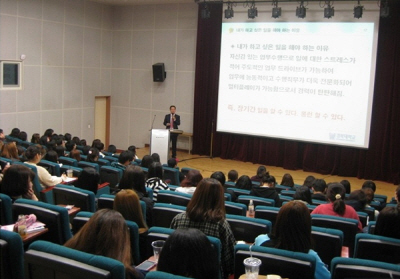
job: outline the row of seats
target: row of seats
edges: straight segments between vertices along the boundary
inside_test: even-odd
[[[1,273],[5,278],[16,279],[57,278],[61,275],[65,278],[125,278],[125,271],[122,263],[115,260],[78,251],[45,241],[37,241],[30,245],[29,250],[24,253],[21,238],[15,233],[7,231],[1,234],[0,243],[0,253],[5,256],[1,258]],[[238,278],[245,273],[243,263],[244,259],[251,256],[259,258],[262,262],[260,269],[260,274],[278,274],[285,278],[314,278],[315,258],[307,254],[266,247],[252,246],[250,255],[250,246],[246,244],[237,244],[235,248],[235,262],[234,279]],[[367,259],[335,257],[330,263],[332,279],[353,278],[400,278],[400,265]],[[154,227],[149,230],[147,246],[154,240],[165,239],[172,233],[173,229],[158,228]],[[360,235],[359,246],[364,245],[364,251],[375,249],[371,253],[375,254],[381,250],[376,250],[378,246],[376,236],[366,235]],[[160,272],[149,272],[146,278],[185,278]],[[217,238],[208,237],[211,242],[220,260],[221,243]],[[397,249],[392,255],[399,255]]]

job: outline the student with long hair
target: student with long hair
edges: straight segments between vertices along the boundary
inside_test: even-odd
[[[176,275],[200,279],[219,278],[220,270],[218,263],[217,255],[206,235],[198,229],[188,228],[190,229],[178,229],[171,234],[166,241],[160,254],[157,270],[170,273]]]
[[[141,167],[133,165],[128,165],[119,183],[119,189],[127,189],[134,190],[139,197],[139,199],[146,203],[146,222],[149,227],[153,226],[152,225],[152,212],[154,204],[153,200],[149,198],[146,190],[145,183],[145,175]]]
[[[100,176],[98,172],[93,168],[89,167],[85,167],[79,175],[75,183],[74,181],[74,186],[86,190],[91,191],[95,194],[97,194],[97,192],[100,180]]]
[[[157,202],[157,196],[159,191],[162,190],[169,190],[169,188],[167,184],[162,180],[163,176],[163,170],[162,166],[160,162],[153,162],[150,166],[148,172],[148,178],[146,181],[145,185],[153,190],[153,198],[154,202]]]
[[[183,181],[181,181],[180,187],[176,188],[175,191],[189,194],[193,194],[196,190],[196,188],[198,184],[203,178],[199,170],[190,169]]]
[[[261,235],[256,238],[255,245],[270,247],[296,252],[306,253],[313,256],[316,260],[316,266],[314,278],[319,279],[327,279],[331,278],[330,273],[325,264],[321,260],[317,253],[312,248],[311,225],[311,218],[309,210],[305,204],[300,201],[292,201],[282,206],[277,216],[276,222],[270,235]]]
[[[239,177],[239,178],[236,182],[235,187],[239,189],[249,190],[249,192],[252,188],[252,182],[249,176],[245,175],[243,175]]]
[[[255,175],[251,177],[251,181],[258,182],[260,182],[260,184],[263,177],[264,176],[268,176],[269,174],[265,166],[259,166],[257,170],[256,175]]]
[[[39,145],[33,145],[28,147],[25,153],[25,155],[28,161],[23,163],[31,165],[36,166],[38,177],[41,184],[43,188],[54,186],[62,182],[66,179],[66,175],[63,174],[61,177],[53,176],[47,171],[44,167],[37,165],[45,154],[44,148]]]
[[[294,181],[292,175],[288,173],[285,173],[282,178],[280,185],[290,187],[288,188],[293,188],[294,186]]]
[[[129,189],[125,189],[118,192],[115,196],[113,207],[116,211],[120,212],[125,219],[134,222],[138,225],[140,233],[141,232],[147,231],[148,227],[144,219],[143,220],[143,215],[139,197],[135,191]]]
[[[35,176],[35,175],[28,167],[21,165],[12,165],[4,172],[4,176],[0,186],[0,192],[9,196],[10,196],[13,202],[17,199],[22,198],[29,199],[37,201],[38,199],[34,193],[33,186],[32,182]]]
[[[128,228],[124,219],[120,213],[116,211],[108,209],[103,209],[96,212],[89,220],[71,239],[66,242],[64,246],[77,250],[88,253],[112,258],[121,262],[124,264],[126,272],[126,278],[134,279],[144,278],[144,275],[134,268],[132,266],[131,248],[130,239]]]
[[[379,216],[376,222],[376,224],[374,232],[375,235],[379,235],[387,237],[395,238],[400,239],[400,206],[398,205],[396,206],[389,206],[384,208],[379,214]]]
[[[175,229],[188,228],[194,228],[198,229],[207,235],[216,237],[220,239],[222,246],[221,257],[221,261],[223,273],[223,277],[226,278],[233,273],[234,259],[234,251],[235,239],[225,215],[224,191],[221,185],[217,180],[210,178],[203,179],[198,185],[197,189],[187,206],[186,211],[175,216],[171,223],[171,228]]]
[[[362,225],[356,212],[352,206],[346,205],[344,201],[345,197],[345,189],[343,185],[339,183],[336,182],[328,184],[327,193],[327,198],[330,203],[318,205],[312,212],[312,214],[320,214],[336,216],[354,219],[358,221],[358,228],[361,233],[362,229]]]
[[[13,161],[20,161],[20,159],[18,155],[18,150],[15,142],[5,142],[1,149],[1,157],[7,158],[12,160]]]
[[[302,187],[297,188],[295,194],[293,195],[293,199],[296,200],[302,201],[307,204],[311,204],[312,202],[312,198],[310,188],[309,188],[305,186],[300,186]]]

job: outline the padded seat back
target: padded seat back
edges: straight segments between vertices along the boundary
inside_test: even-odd
[[[12,201],[10,197],[8,195],[0,193],[0,225],[8,225],[14,223],[13,221],[12,214]]]
[[[23,259],[24,253],[23,245],[22,240],[18,233],[8,231],[4,230],[1,230],[0,235],[0,278],[9,279],[24,279]]]
[[[329,266],[333,258],[341,256],[343,243],[343,232],[339,230],[326,228],[318,227],[313,226],[311,234],[312,234],[312,238],[314,242],[314,249],[318,254],[322,261],[324,263]]]
[[[49,279],[57,279],[61,278],[66,279],[102,279],[106,278],[113,279],[125,279],[125,268],[122,263],[114,259],[106,257],[94,255],[44,241],[37,241],[30,245],[29,249],[25,254],[25,269],[26,279],[40,279],[44,278]]]
[[[95,212],[96,208],[95,201],[95,196],[93,192],[76,187],[65,185],[58,185],[53,188],[54,199],[54,203],[57,205],[63,204],[64,205],[73,205],[80,208],[80,210],[85,211]]]
[[[42,159],[37,165],[44,167],[52,176],[60,176],[60,165],[57,163]]]
[[[153,226],[169,228],[172,220],[175,216],[186,211],[186,207],[178,205],[173,204],[161,203],[158,202],[154,204],[153,211]]]
[[[191,199],[192,195],[184,193],[174,191],[166,190],[160,190],[158,193],[157,198],[157,202],[163,203],[167,203],[184,206],[186,207],[189,202]]]
[[[123,174],[123,170],[121,169],[109,166],[102,166],[100,169],[100,179],[102,183],[106,182],[110,183],[110,188],[115,189],[119,183],[119,182],[121,179]]]
[[[236,240],[237,241],[242,240],[249,243],[253,243],[258,235],[263,234],[267,234],[271,232],[272,227],[272,223],[267,220],[247,217],[243,216],[226,214],[226,219],[230,226]]]
[[[255,196],[246,195],[242,195],[238,197],[238,202],[247,205],[249,204],[250,200],[253,200],[254,206],[262,205],[267,206],[276,206],[275,204],[275,200],[266,198],[263,198]]]
[[[273,225],[276,221],[277,216],[279,212],[280,208],[276,207],[268,206],[261,206],[261,205],[255,207],[255,218],[269,220],[272,224]]]
[[[298,279],[314,279],[314,275],[316,262],[314,257],[304,253],[287,251],[285,250],[259,246],[252,246],[252,256],[258,258],[262,261],[260,268],[259,274],[275,274],[279,275],[283,278]],[[239,244],[235,246],[235,265],[234,278],[238,279],[245,271],[243,263],[244,259],[250,257],[249,245],[245,244]]]
[[[178,185],[180,185],[179,174],[179,169],[167,167],[163,167],[163,181],[169,181],[169,184]]]
[[[75,159],[63,156],[60,156],[58,159],[60,163],[62,163],[64,165],[68,165],[76,167],[78,167],[78,161]]]
[[[241,203],[238,203],[229,201],[225,201],[225,206],[226,214],[230,214],[237,215],[246,216],[247,210],[247,206]]]
[[[356,234],[354,258],[358,258],[378,261],[395,264],[400,264],[400,240],[398,239],[369,234]]]

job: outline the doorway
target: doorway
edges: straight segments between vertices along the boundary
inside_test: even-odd
[[[105,144],[105,148],[107,148],[109,144],[110,140],[110,96],[100,96],[95,98],[95,102],[94,137],[95,139],[99,139]]]

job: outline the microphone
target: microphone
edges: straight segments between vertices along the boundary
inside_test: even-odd
[[[151,131],[153,128],[154,123],[156,116],[156,115],[154,115],[151,127]]]

